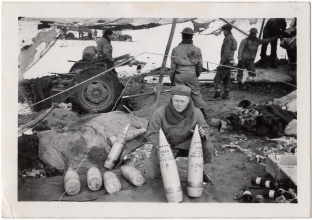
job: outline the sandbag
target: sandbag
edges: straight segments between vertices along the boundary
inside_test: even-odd
[[[146,119],[128,115],[121,112],[112,112],[110,113],[106,113],[88,116],[77,120],[64,128],[62,133],[58,130],[51,130],[39,132],[37,134],[39,141],[39,158],[46,164],[62,172],[67,168],[65,167],[77,168],[83,159],[85,161],[79,166],[82,168],[89,168],[94,165],[102,168],[110,150],[110,147],[107,141],[107,137],[120,133],[128,123],[130,125],[129,130],[132,130],[140,128],[147,128],[148,123]],[[122,158],[143,142],[143,134],[137,138],[126,143],[125,148],[121,156]]]

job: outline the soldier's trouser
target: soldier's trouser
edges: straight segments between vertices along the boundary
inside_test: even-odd
[[[275,60],[277,53],[276,54],[277,50],[277,39],[275,40],[270,43],[271,47],[271,55],[270,53],[271,60]],[[268,44],[262,44],[261,51],[260,55],[262,59],[266,57],[266,53]],[[263,39],[269,38],[268,35],[267,37],[263,37]]]
[[[178,85],[184,85],[190,87],[192,91],[191,92],[191,97],[194,103],[195,107],[199,108],[200,109],[205,107],[205,103],[202,98],[200,91],[199,82],[197,77],[195,73],[194,74],[190,73],[177,73],[179,74],[175,74],[174,82]]]
[[[214,79],[214,84],[217,91],[220,92],[222,87],[222,83],[223,81],[225,91],[229,91],[231,84],[231,68],[223,67],[218,67],[217,70],[217,72]],[[225,65],[229,65],[232,66],[232,65],[228,63]]]
[[[148,179],[160,179],[161,177],[160,165],[151,160],[151,158],[148,158],[145,163],[144,174]],[[202,142],[203,144],[203,154],[204,164],[213,162],[212,161],[212,157],[214,148],[211,142]],[[183,152],[174,156],[176,157],[174,158],[181,156],[187,156],[189,151],[187,150],[179,150]]]
[[[254,61],[248,60],[241,60],[240,65],[239,64],[238,68],[243,69],[248,69],[246,70],[253,71],[248,73],[249,76],[254,76],[257,74],[253,73],[251,73],[256,71],[255,70],[255,66]],[[243,70],[238,70],[237,73],[237,80],[238,82],[242,82],[243,76]]]

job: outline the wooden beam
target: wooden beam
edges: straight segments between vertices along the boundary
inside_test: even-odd
[[[154,110],[156,110],[158,105],[158,101],[160,94],[160,90],[161,92],[163,78],[166,67],[166,64],[169,52],[172,42],[177,21],[177,18],[174,18],[173,21],[170,34],[169,37],[166,48],[165,53],[162,64],[160,74],[158,83],[156,87],[156,91],[154,101],[155,99],[155,105]]]
[[[260,30],[259,37],[257,38],[261,39],[261,36],[262,34],[265,21],[265,18],[263,18],[263,20],[262,25]]]

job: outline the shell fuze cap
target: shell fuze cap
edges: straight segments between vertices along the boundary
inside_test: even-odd
[[[194,33],[192,29],[188,27],[187,27],[183,29],[181,33],[184,34],[194,35]]]
[[[232,25],[228,24],[226,24],[221,27],[222,30],[226,30],[231,31],[232,27]]]
[[[249,32],[252,33],[258,33],[257,29],[255,28],[251,28]]]
[[[188,87],[183,85],[175,85],[177,86],[173,87],[171,91],[172,95],[190,96],[191,92],[191,88]]]

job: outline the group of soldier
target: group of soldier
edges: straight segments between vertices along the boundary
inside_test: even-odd
[[[192,38],[194,34],[192,28],[185,28],[182,32],[182,41],[178,46],[173,49],[172,54],[170,77],[172,84],[186,85],[192,89],[191,96],[196,107],[198,107],[206,118],[207,116],[204,110],[205,103],[202,99],[200,92],[198,78],[202,70],[203,62],[200,48],[193,45]],[[243,69],[248,69],[248,76],[255,76],[255,60],[258,49],[258,46],[262,44],[260,65],[265,69],[267,66],[267,58],[266,54],[267,46],[270,42],[271,46],[271,52],[270,59],[271,63],[270,68],[277,68],[276,59],[277,40],[286,28],[286,22],[284,18],[273,18],[268,20],[264,28],[263,35],[263,39],[257,38],[258,30],[255,28],[251,28],[249,36],[241,41],[238,51],[237,80],[240,91],[243,87]],[[231,83],[231,70],[234,64],[234,54],[237,49],[237,42],[231,31],[232,31],[232,24],[226,24],[221,28],[225,37],[224,38],[221,50],[221,59],[214,80],[216,91],[213,98],[229,99],[229,91]],[[221,97],[222,84],[224,84],[224,92]]]
[[[205,104],[201,96],[200,91],[198,78],[202,70],[203,63],[201,51],[198,47],[194,46],[192,38],[194,34],[192,28],[185,28],[182,32],[182,42],[172,50],[171,61],[170,78],[171,82],[176,85],[172,89],[172,96],[168,104],[157,109],[153,114],[150,120],[146,133],[146,138],[153,146],[150,158],[146,161],[144,171],[145,176],[150,179],[162,179],[159,159],[157,155],[159,152],[159,129],[163,131],[167,140],[170,145],[174,157],[187,157],[189,152],[192,137],[192,133],[196,124],[199,126],[203,153],[203,160],[204,164],[212,162],[213,146],[211,139],[211,133],[209,127],[205,121],[208,117],[204,110]],[[240,70],[237,77],[240,87],[242,86],[243,68],[249,70],[249,76],[255,76],[255,65],[254,63],[258,48],[260,44],[264,45],[261,52],[261,58],[266,60],[266,52],[267,44],[271,42],[271,67],[275,69],[276,48],[278,35],[286,28],[286,24],[285,19],[270,19],[265,26],[264,39],[257,38],[257,28],[251,28],[249,36],[240,43],[238,54],[238,67]],[[221,49],[221,58],[214,81],[216,90],[214,98],[219,98],[223,82],[224,84],[224,92],[221,97],[228,100],[231,80],[230,72],[234,62],[234,54],[237,49],[237,43],[231,31],[232,27],[229,23],[221,27],[225,37]],[[203,183],[213,183],[212,179],[203,172]],[[272,34],[272,26],[279,30]]]

